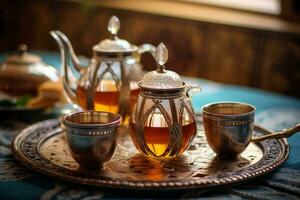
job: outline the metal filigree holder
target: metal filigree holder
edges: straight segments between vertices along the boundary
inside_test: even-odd
[[[89,87],[89,95],[86,96],[87,100],[87,110],[94,110],[94,101],[95,103],[94,95],[99,84],[103,80],[105,75],[109,73],[115,83],[117,90],[119,94],[119,109],[118,113],[122,116],[124,121],[126,115],[130,113],[128,107],[130,100],[130,85],[129,74],[126,74],[125,69],[125,63],[128,56],[132,56],[134,52],[138,50],[137,46],[131,45],[126,41],[119,39],[117,35],[120,28],[120,21],[116,16],[112,16],[109,21],[107,28],[110,33],[110,39],[105,40],[94,47],[94,54],[93,58],[96,63],[96,68],[93,74],[92,83]],[[111,65],[119,63],[120,71],[119,77]],[[102,64],[105,69],[103,69],[102,73],[98,73]]]
[[[157,69],[146,74],[144,76],[138,84],[141,89],[136,105],[133,110],[130,120],[129,125],[130,134],[137,148],[142,152],[148,155],[161,158],[164,157],[174,157],[179,155],[187,149],[196,133],[196,122],[191,102],[192,91],[193,92],[199,91],[199,86],[190,86],[186,84],[176,72],[170,70],[166,70],[165,65],[168,58],[168,51],[164,44],[160,42],[155,52],[155,58],[157,65]]]
[[[87,110],[94,110],[94,96],[97,87],[107,73],[109,73],[113,79],[115,83],[117,90],[120,94],[119,99],[119,110],[118,112],[124,120],[126,115],[129,111],[128,109],[128,105],[130,101],[130,81],[125,72],[125,64],[124,64],[126,57],[132,55],[127,53],[119,53],[115,55],[109,53],[104,52],[94,55],[96,66],[95,70],[93,72],[92,84],[89,85],[88,92],[89,95],[86,95],[87,101]],[[119,79],[116,73],[111,66],[115,63],[119,63],[121,75]],[[102,64],[105,68],[102,73],[98,73]]]
[[[73,159],[68,149],[66,144],[64,131],[61,129],[59,120],[50,120],[41,122],[28,127],[15,137],[12,144],[12,149],[14,154],[19,161],[26,166],[36,171],[52,177],[71,182],[94,186],[133,189],[153,189],[157,190],[174,189],[190,189],[195,188],[199,189],[238,184],[248,181],[253,178],[269,173],[280,166],[287,159],[289,152],[289,147],[286,139],[271,139],[255,143],[251,142],[245,151],[235,160],[220,160],[212,150],[208,147],[202,127],[201,116],[196,116],[198,127],[198,133],[189,149],[182,155],[178,157],[170,159],[154,159],[138,153],[127,134],[118,138],[118,143],[116,152],[113,158],[105,164],[102,170],[96,171],[81,171],[78,164]],[[273,133],[263,128],[255,129],[255,135],[267,135]]]
[[[76,55],[68,38],[61,31],[51,31],[50,33],[60,47],[62,68],[64,71],[63,80],[65,92],[70,100],[74,103],[79,105],[83,108],[89,110],[98,109],[96,110],[119,112],[122,116],[124,121],[126,115],[129,114],[130,108],[128,107],[131,97],[135,97],[133,94],[130,98],[131,87],[130,89],[131,83],[137,83],[140,79],[142,75],[142,69],[139,62],[141,54],[148,52],[153,54],[155,47],[150,44],[144,44],[138,47],[117,36],[120,28],[120,21],[116,16],[112,16],[109,21],[107,28],[110,34],[109,38],[105,39],[94,45],[92,49],[93,53],[93,57],[89,60],[89,64],[85,66],[82,65]],[[106,103],[105,94],[101,94],[101,92],[108,92],[117,93],[113,99],[113,105]],[[79,74],[79,80],[77,76],[75,76]],[[116,88],[108,88],[111,86]],[[119,107],[119,111],[115,110]],[[118,94],[119,99],[116,99]],[[97,91],[97,98],[95,96]],[[107,82],[102,82],[106,80]]]
[[[165,157],[169,155],[178,155],[181,148],[183,139],[182,136],[183,114],[185,108],[191,120],[192,121],[196,121],[192,107],[184,100],[184,94],[181,92],[174,94],[173,95],[150,91],[141,91],[140,97],[143,98],[137,109],[135,109],[135,119],[137,140],[138,140],[142,147],[141,149],[145,154],[149,154],[153,156],[160,157]],[[169,131],[170,138],[169,143],[165,151],[162,155],[158,156],[153,153],[150,149],[146,143],[145,139],[144,130],[144,125],[146,121],[150,116],[157,109],[158,109],[167,123]],[[151,102],[152,106],[148,110],[144,110],[146,102]],[[162,105],[162,101],[168,101],[168,109]],[[176,107],[175,100],[180,102],[179,106]]]

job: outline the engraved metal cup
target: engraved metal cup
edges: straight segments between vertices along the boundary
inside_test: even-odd
[[[233,102],[226,102],[222,103],[215,103],[206,105],[202,108],[203,112],[203,116],[204,128],[208,144],[218,156],[223,157],[234,157],[244,151],[248,145],[251,140],[253,129],[254,131],[254,117],[255,107],[248,104]]]
[[[116,148],[116,138],[118,133],[121,120],[121,116],[120,115],[108,112],[92,111],[86,111],[82,112],[78,112],[69,114],[64,117],[63,123],[65,127],[68,145],[74,159],[79,163],[80,167],[85,168],[101,168],[104,163],[112,158]]]
[[[220,157],[235,157],[244,151],[248,145],[250,141],[254,142],[258,142],[269,139],[276,139],[285,138],[291,136],[296,133],[300,131],[300,123],[288,129],[284,129],[278,132],[274,132],[270,131],[271,134],[261,136],[251,137],[254,130],[260,130],[264,129],[257,125],[254,125],[254,117],[255,107],[251,105],[243,103],[235,102],[223,102],[221,103],[215,103],[206,105],[202,108],[203,114],[203,119],[205,132],[208,144],[214,151]]]

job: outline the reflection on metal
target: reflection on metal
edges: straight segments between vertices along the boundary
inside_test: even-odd
[[[112,16],[108,23],[107,28],[110,34],[110,38],[105,39],[93,46],[93,56],[90,60],[89,64],[85,67],[82,66],[77,57],[68,38],[61,31],[51,31],[50,33],[58,44],[61,52],[62,67],[64,70],[64,89],[70,100],[86,110],[96,110],[107,111],[121,114],[124,120],[129,115],[131,107],[129,105],[134,103],[138,93],[138,87],[137,83],[140,79],[142,75],[142,67],[139,61],[142,54],[148,52],[153,54],[155,47],[150,44],[144,44],[138,47],[125,40],[121,39],[117,36],[120,25],[120,21],[116,16]],[[74,77],[77,73],[79,79]]]
[[[137,152],[127,134],[124,134],[119,137],[117,150],[113,158],[105,164],[103,170],[93,171],[83,171],[79,169],[78,165],[71,156],[65,142],[65,134],[60,127],[59,120],[49,120],[31,126],[20,133],[13,141],[13,149],[14,153],[20,162],[29,167],[37,171],[63,180],[95,186],[124,188],[135,189],[162,189],[175,188],[179,189],[211,187],[236,183],[240,183],[247,180],[270,172],[280,166],[287,158],[289,150],[288,145],[285,139],[274,140],[274,139],[255,144],[251,143],[243,153],[235,160],[219,160],[207,144],[202,127],[202,122],[198,121],[198,133],[194,141],[187,151],[181,156],[170,159],[156,159],[145,156]],[[268,134],[267,130],[261,130],[259,134]],[[197,120],[202,119],[198,115]]]
[[[198,88],[200,90],[200,86],[189,86],[185,84],[177,73],[170,70],[166,70],[164,65],[168,58],[168,51],[164,44],[160,43],[155,52],[155,57],[157,66],[157,70],[149,72],[143,77],[139,83],[141,90],[137,102],[134,107],[129,122],[129,127],[130,135],[135,145],[139,151],[147,155],[160,158],[175,157],[182,154],[190,145],[196,134],[196,121],[191,101],[191,90]]]

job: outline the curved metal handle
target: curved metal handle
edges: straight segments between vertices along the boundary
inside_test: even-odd
[[[296,133],[300,131],[300,123],[297,124],[293,127],[289,129],[283,129],[282,131],[266,135],[257,137],[251,139],[251,141],[255,142],[259,142],[267,139],[275,139],[286,138],[291,136]]]
[[[190,84],[192,85],[187,85],[185,91],[186,97],[190,99],[196,94],[200,92],[201,92],[202,88],[201,90],[201,87],[195,84]]]
[[[137,53],[140,55],[144,54],[142,53],[147,53],[147,52],[151,54],[152,54],[153,58],[155,55],[156,47],[154,45],[147,43],[143,44],[138,47],[138,49]]]

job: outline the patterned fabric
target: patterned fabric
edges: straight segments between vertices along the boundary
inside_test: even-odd
[[[44,200],[65,199],[80,199],[84,200],[105,199],[116,199],[120,198],[131,199],[135,198],[154,199],[168,198],[191,199],[208,199],[206,200],[231,199],[235,200],[244,199],[264,199],[268,200],[291,199],[300,199],[300,134],[296,134],[288,139],[291,148],[290,156],[284,165],[273,173],[238,186],[208,190],[170,191],[161,192],[153,191],[143,192],[131,190],[123,190],[96,188],[89,187],[58,181],[54,179],[34,172],[21,166],[13,157],[10,150],[10,142],[13,136],[26,126],[29,125],[16,121],[8,120],[5,122],[0,122],[0,199],[40,199]],[[228,85],[224,85],[208,81],[189,78],[188,82],[197,83],[201,85],[203,90],[202,94],[196,95],[193,100],[193,104],[196,112],[199,112],[204,104],[216,101],[240,101],[252,104],[257,108],[255,122],[263,126],[276,131],[293,126],[300,121],[300,103],[299,99],[289,97],[258,90],[242,87]],[[59,56],[54,53],[50,53],[38,52],[46,62],[59,66]],[[0,61],[4,57],[0,55]]]
[[[14,181],[21,180],[27,178],[32,174],[30,170],[26,168],[21,166],[14,158],[10,150],[6,147],[0,146],[0,181]]]
[[[41,197],[41,200],[64,199],[62,200],[73,200],[77,199],[86,200],[93,200],[100,199],[102,198],[104,194],[96,190],[84,190],[77,188],[72,188],[67,185],[63,184],[59,182],[56,182],[54,188],[45,192]]]
[[[20,122],[12,121],[6,121],[1,123],[0,134],[0,181],[14,181],[23,179],[28,177],[32,175],[30,170],[26,168],[21,166],[14,158],[10,149],[10,142],[13,136],[26,126],[26,124]]]

